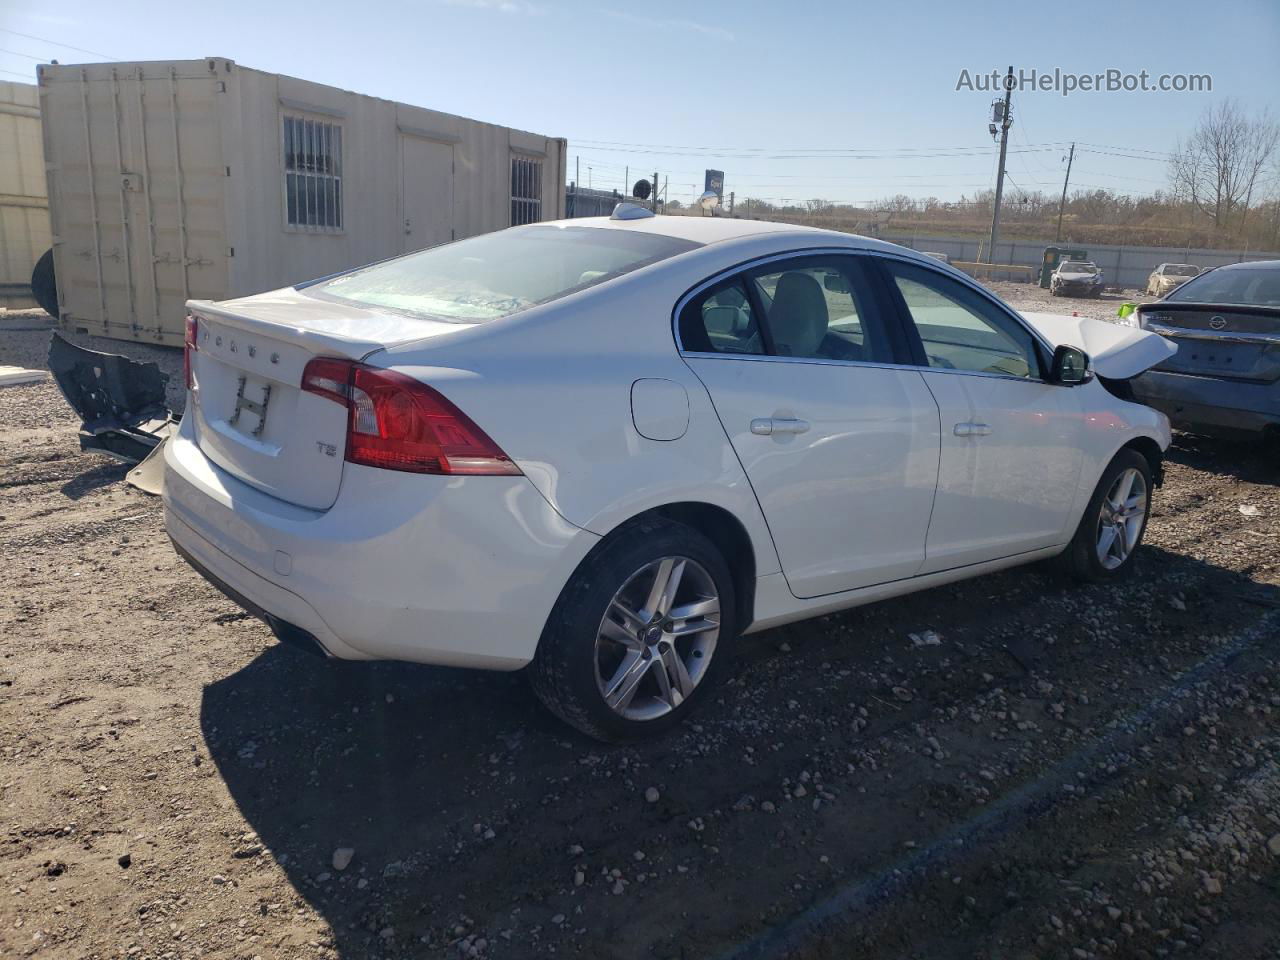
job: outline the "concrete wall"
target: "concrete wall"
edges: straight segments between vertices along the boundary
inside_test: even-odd
[[[1145,287],[1149,275],[1159,264],[1169,262],[1194,264],[1202,269],[1247,260],[1280,259],[1280,253],[1187,248],[1125,246],[1064,243],[1060,246],[1087,250],[1091,258],[1103,271],[1108,285],[1141,290]],[[980,248],[985,254],[986,244],[983,240],[914,236],[896,236],[889,233],[881,238],[913,249],[948,254],[952,260],[977,261]],[[997,245],[993,262],[1035,267],[1037,280],[1044,249],[1050,243],[1002,242]]]

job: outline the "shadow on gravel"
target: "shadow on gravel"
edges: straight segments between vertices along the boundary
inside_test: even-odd
[[[1167,461],[1207,472],[1232,476],[1239,480],[1255,484],[1280,485],[1280,443],[1260,439],[1249,442],[1210,438],[1184,433],[1175,433],[1174,442],[1165,455]]]
[[[501,957],[540,954],[579,921],[591,928],[578,956],[651,956],[714,955],[736,941],[753,957],[804,942],[813,923],[857,914],[897,888],[898,868],[929,864],[947,836],[977,832],[990,838],[1012,829],[1038,841],[1049,828],[1029,821],[1029,804],[1043,793],[1049,806],[1061,796],[1060,781],[1011,799],[1007,819],[992,822],[917,747],[897,757],[891,780],[852,771],[832,775],[843,805],[808,820],[729,812],[746,793],[762,801],[818,754],[847,758],[883,738],[920,738],[911,731],[949,704],[975,703],[996,683],[1045,709],[1037,678],[1081,685],[1170,658],[1191,668],[1204,654],[1198,635],[1244,629],[1280,604],[1280,591],[1183,556],[1148,547],[1136,575],[1142,587],[1128,626],[1099,612],[1129,605],[1121,587],[1072,587],[1034,567],[934,590],[743,639],[736,684],[685,728],[653,743],[611,749],[586,741],[544,713],[521,676],[405,665],[324,662],[277,644],[237,672],[205,687],[200,723],[210,754],[243,816],[297,891],[330,923],[339,957],[457,955],[454,932],[517,930]],[[611,897],[600,866],[637,870],[631,853],[642,848],[667,861],[665,877]],[[1144,705],[1157,692],[1128,679],[1121,693],[1095,697],[1096,730]],[[574,920],[573,844],[581,842],[591,864],[583,894],[595,889],[590,919]],[[992,739],[939,725],[937,732],[979,764]],[[1105,621],[1153,642],[1096,646],[1088,625]],[[796,895],[790,878],[818,862],[810,841],[831,854],[832,869]],[[935,624],[945,637],[942,646],[913,648],[906,632]],[[230,837],[227,856],[260,857],[252,838]],[[681,881],[672,864],[686,859],[706,871]],[[662,802],[646,805],[641,794],[653,781],[664,784]],[[714,847],[686,827],[706,814]],[[340,847],[356,851],[345,871],[332,865]],[[1188,610],[1168,603],[1175,590],[1187,597]],[[893,702],[899,684],[913,688],[906,702]],[[873,708],[859,726],[856,703]],[[776,923],[779,939],[762,934]]]
[[[452,835],[480,841],[472,826],[484,810],[486,826],[504,805],[492,790],[510,791],[523,801],[531,788],[489,787],[489,773],[508,775],[511,769],[486,763],[489,753],[519,750],[519,770],[531,774],[566,763],[565,739],[585,743],[544,714],[521,675],[465,671],[406,664],[327,662],[276,644],[239,672],[205,688],[200,721],[211,755],[240,810],[297,889],[333,926],[335,946],[343,958],[363,958],[390,942],[379,937],[391,918],[383,908],[390,900],[401,917],[406,901],[419,903],[424,927],[438,922],[426,903],[444,901],[453,912],[466,910],[457,893],[477,879],[471,870],[424,861],[421,851],[435,851]],[[333,854],[338,848],[354,848],[355,858],[343,873],[333,869]],[[544,837],[525,838],[532,849],[542,849]],[[563,829],[555,817],[541,831]],[[495,875],[495,885],[510,881]]]
[[[123,481],[130,468],[128,465],[114,461],[110,461],[94,467],[79,474],[68,481],[59,489],[62,494],[72,500],[79,500],[84,496],[101,488]]]

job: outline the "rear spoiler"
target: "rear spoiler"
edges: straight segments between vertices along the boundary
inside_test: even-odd
[[[123,356],[94,351],[75,345],[55,331],[52,336],[48,356],[49,369],[65,399],[82,420],[79,435],[80,450],[101,452],[128,464],[140,464],[151,456],[176,428],[178,421],[165,404],[168,377],[155,363],[134,361]],[[134,479],[139,470],[129,473],[129,481],[149,492],[159,492],[145,477]]]

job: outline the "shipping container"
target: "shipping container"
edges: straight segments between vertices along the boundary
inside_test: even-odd
[[[35,85],[0,80],[0,307],[16,308],[34,306],[30,285],[33,266],[51,244],[38,94]]]
[[[187,299],[224,299],[277,288],[437,244],[521,223],[563,217],[566,142],[557,139],[243,67],[225,58],[184,61],[40,66],[38,73],[61,323],[65,328],[117,338],[181,345]]]

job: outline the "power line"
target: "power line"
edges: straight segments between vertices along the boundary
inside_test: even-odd
[[[1080,142],[1079,146],[1093,147],[1111,150],[1125,151],[1131,153],[1141,153],[1152,154],[1161,157],[1169,157],[1171,154],[1161,151],[1155,151],[1129,146],[1114,145]]]
[[[3,73],[22,78],[30,82],[34,82],[36,78],[33,74],[27,74],[9,70],[0,69],[0,73]]]
[[[0,48],[0,53],[22,57],[40,62],[45,62],[45,58],[43,58],[17,51]]]
[[[1088,175],[1095,177],[1100,177],[1163,185],[1167,185],[1168,181],[1149,178],[1137,177],[1122,175],[1099,171],[1089,171]]]
[[[43,43],[45,43],[98,57],[102,57],[108,60],[118,60],[118,58],[96,51],[83,48],[42,37],[27,34],[7,28],[0,28],[0,32],[6,33]]]
[[[920,174],[861,174],[857,175],[837,174],[825,175],[803,174],[790,174],[778,172],[751,172],[734,174],[735,182],[751,182],[749,186],[755,188],[774,186],[795,186],[795,183],[754,183],[758,180],[797,181],[820,184],[849,181],[876,182],[883,183],[900,181],[905,185],[911,185],[914,180],[938,180],[950,178],[971,178],[977,175],[977,171],[936,171]],[[597,171],[604,170],[620,176],[625,166],[582,155],[582,163],[590,161]],[[703,170],[667,170],[663,171],[673,176],[702,177]]]
[[[986,157],[988,148],[984,147],[946,150],[927,153],[903,150],[891,151],[853,151],[749,153],[735,153],[711,150],[692,152],[659,149],[612,147],[585,144],[577,141],[569,141],[574,146],[582,146],[595,151],[664,156],[674,156],[723,160],[728,159],[757,160],[833,160],[838,159],[861,160],[906,160],[944,158]],[[1062,148],[1056,145],[1045,145],[1028,149],[1016,148],[1012,152],[1054,152]]]
[[[946,156],[958,151],[981,153],[988,148],[968,145],[911,147],[898,147],[878,149],[843,147],[795,147],[791,148],[660,144],[570,138],[570,142],[591,149],[624,148],[616,151],[611,149],[607,152],[625,152],[625,149],[680,152],[691,151],[696,155],[727,153],[844,154],[866,155],[939,153]],[[1108,151],[1127,156],[1143,155],[1155,159],[1168,158],[1170,153],[1132,146],[1079,142],[1077,146],[1093,148],[1097,151]],[[1068,148],[1070,141],[1031,143],[1025,133],[1022,133],[1023,149],[1045,152],[1049,150]]]
[[[742,152],[751,151],[776,151],[780,149],[807,152],[856,152],[861,153],[919,151],[985,150],[986,148],[969,144],[946,146],[898,147],[878,149],[846,147],[801,147],[787,148],[765,147],[739,147],[692,145],[654,144],[650,143],[596,140],[587,138],[570,138],[570,142],[585,145],[592,144],[653,149]],[[1034,146],[1055,147],[1065,145],[1061,142],[1046,142]]]
[[[1125,158],[1139,160],[1149,162],[1158,162],[1162,159],[1167,159],[1172,155],[1166,154],[1160,156],[1142,155],[1131,153],[1094,149],[1082,146],[1078,146],[1078,150],[1097,155],[1120,158]]]

